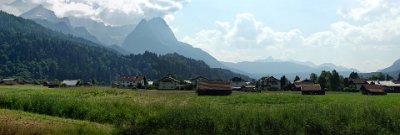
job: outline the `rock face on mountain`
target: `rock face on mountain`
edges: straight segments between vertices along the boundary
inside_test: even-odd
[[[206,62],[210,67],[217,68],[224,68],[225,66],[223,65],[213,57],[206,52],[198,48],[195,48],[188,44],[181,42],[177,40],[174,34],[166,22],[161,18],[154,18],[150,20],[142,20],[130,34],[126,38],[122,46],[124,48],[135,54],[143,53],[146,51],[153,52],[158,54],[177,53],[190,58],[198,60],[202,60]]]
[[[95,43],[100,43],[96,37],[92,35],[83,27],[73,27],[70,22],[68,18],[58,18],[53,11],[47,9],[41,5],[38,6],[20,15],[20,17],[27,19],[30,19],[41,25],[54,31],[56,31],[61,32],[65,34],[69,34],[74,36],[79,37],[86,39]]]

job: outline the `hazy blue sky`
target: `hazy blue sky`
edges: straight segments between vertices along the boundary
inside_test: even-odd
[[[137,23],[140,19],[158,16],[164,17],[177,35],[178,39],[191,44],[208,52],[219,60],[232,62],[251,61],[272,57],[279,60],[287,60],[310,61],[317,64],[332,63],[358,69],[362,71],[374,71],[387,67],[400,57],[400,0],[274,0],[176,0],[105,0],[101,1],[95,0],[21,0],[11,3],[15,0],[2,0],[0,4],[2,10],[18,15],[37,4],[42,4],[46,7],[55,11],[58,16],[73,16],[88,17],[112,25],[121,25],[131,23]]]

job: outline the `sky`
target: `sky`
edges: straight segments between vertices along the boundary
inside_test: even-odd
[[[396,0],[273,0],[174,0],[49,0],[9,0],[1,0],[0,8],[10,13],[17,15],[38,4],[42,4],[56,13],[58,17],[71,16],[84,17],[99,21],[109,25],[121,25],[139,22],[142,18],[164,17],[175,33],[178,39],[206,51],[221,61],[234,62],[262,60],[271,57],[277,60],[284,60],[309,61],[316,64],[331,63],[357,69],[363,72],[376,71],[389,66],[396,60],[400,58],[400,1]]]

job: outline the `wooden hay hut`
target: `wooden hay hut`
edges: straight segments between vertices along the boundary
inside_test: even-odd
[[[385,90],[383,89],[385,88],[378,85],[365,84],[361,86],[361,91],[363,95],[385,95],[387,94]]]
[[[325,90],[321,89],[321,88],[320,84],[309,84],[307,85],[301,85],[302,96],[303,95],[325,95]]]
[[[48,86],[48,88],[56,88],[60,87],[61,83],[60,81],[47,81],[49,82],[44,82],[43,86],[44,84],[44,86]]]
[[[197,89],[196,91],[198,95],[230,95],[232,92],[229,82],[219,81],[199,81],[201,82],[197,82]]]

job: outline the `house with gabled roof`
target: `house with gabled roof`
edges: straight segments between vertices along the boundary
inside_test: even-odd
[[[120,88],[141,88],[145,86],[145,84],[146,78],[143,76],[121,76],[120,78],[119,76],[118,83]]]
[[[387,94],[383,87],[379,86],[380,85],[365,84],[361,86],[361,90],[362,94],[367,95],[385,95]]]
[[[357,90],[361,90],[361,86],[365,84],[368,84],[366,79],[362,79],[358,78],[360,79],[349,79],[349,87]]]
[[[158,90],[174,90],[179,89],[180,83],[181,82],[173,77],[173,76],[169,74],[158,81]]]
[[[261,90],[280,90],[281,88],[280,80],[275,78],[276,77],[270,76],[266,77],[262,77],[259,81],[258,89]]]
[[[321,84],[309,84],[305,85],[301,85],[300,87],[302,92],[302,95],[325,95],[325,90],[322,89],[320,85]]]

